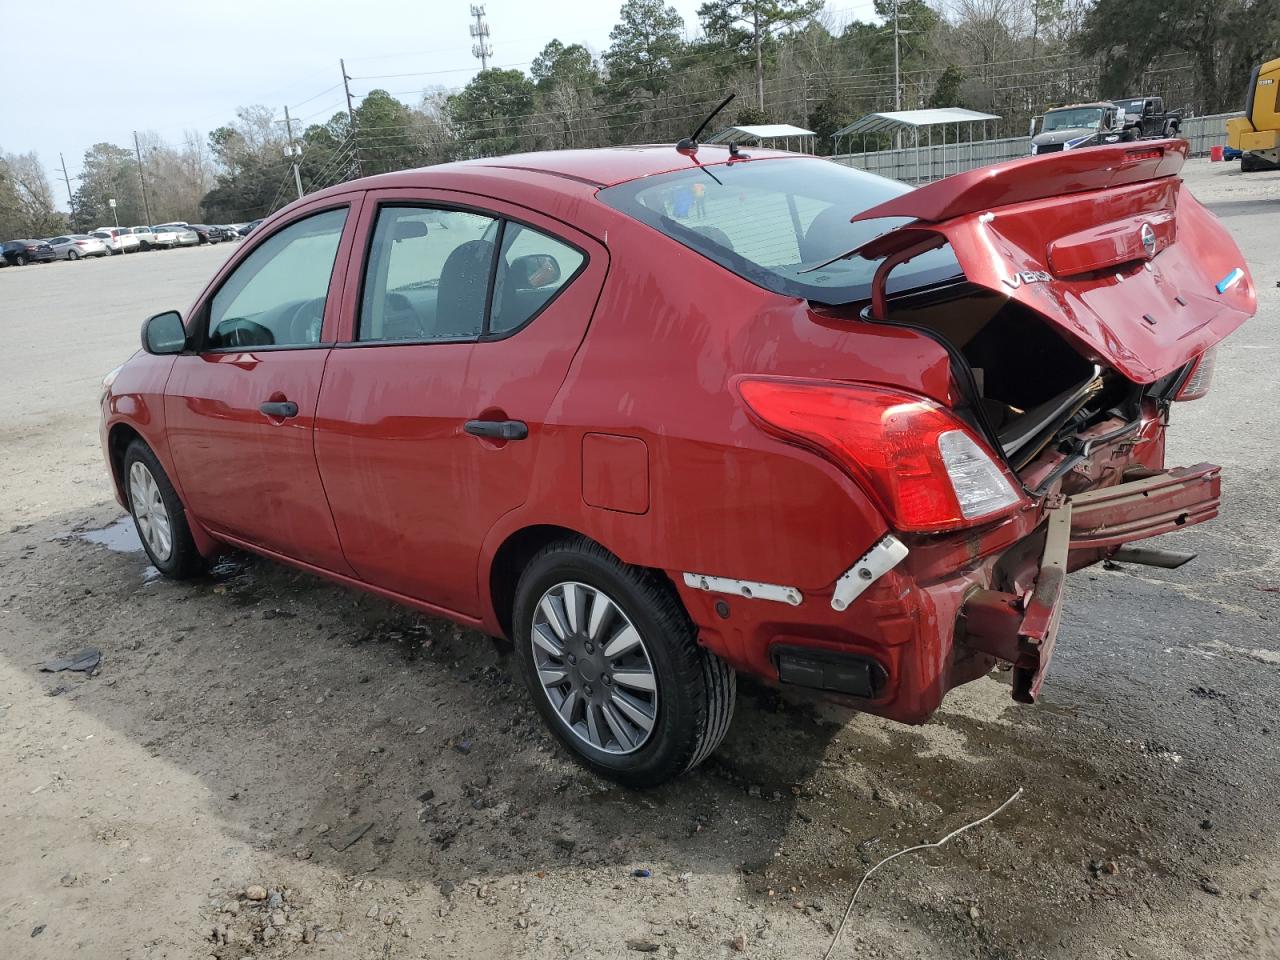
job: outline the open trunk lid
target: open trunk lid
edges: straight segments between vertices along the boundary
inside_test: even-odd
[[[886,281],[894,268],[926,251],[948,243],[969,282],[1014,299],[1048,320],[1088,358],[1107,364],[1137,383],[1150,383],[1176,370],[1230,333],[1256,311],[1256,295],[1241,254],[1227,230],[1184,189],[1178,175],[1189,149],[1185,140],[1165,140],[1091,148],[1019,159],[951,176],[904,194],[854,216],[853,221],[908,217],[914,221],[882,235],[854,251],[865,259],[882,260],[873,283],[873,315],[886,318]]]

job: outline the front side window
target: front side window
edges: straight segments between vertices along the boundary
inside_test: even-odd
[[[848,303],[867,297],[877,263],[854,256],[837,259],[877,236],[910,221],[906,217],[850,222],[853,216],[912,189],[907,185],[821,159],[786,158],[735,162],[651,176],[601,190],[597,197],[611,206],[656,229],[751,282],[772,291],[826,303]],[[887,289],[895,291],[952,278],[961,273],[949,246],[916,257],[894,271]]]
[[[325,304],[347,212],[345,207],[309,216],[282,228],[257,247],[236,268],[211,299],[205,348],[209,349],[275,346],[302,346],[320,343]]]

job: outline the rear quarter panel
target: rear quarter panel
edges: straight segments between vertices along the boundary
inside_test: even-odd
[[[863,493],[842,471],[813,453],[772,438],[750,421],[731,383],[741,373],[886,382],[945,399],[949,382],[948,357],[940,346],[906,330],[816,319],[805,302],[764,291],[647,227],[620,216],[607,227],[611,269],[587,335],[551,411],[526,508],[506,518],[493,535],[497,541],[529,522],[556,523],[588,534],[630,563],[678,572],[686,571],[812,588],[831,584],[887,527]],[[592,507],[583,493],[582,437],[590,433],[639,438],[648,449],[649,496],[643,513]]]

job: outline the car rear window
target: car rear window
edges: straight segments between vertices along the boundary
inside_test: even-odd
[[[817,158],[770,158],[695,168],[649,177],[604,189],[598,195],[605,203],[656,229],[755,284],[780,293],[826,303],[848,303],[868,298],[877,263],[856,256],[823,264],[908,221],[904,218],[883,218],[850,224],[852,216],[912,189],[908,185]],[[948,246],[901,265],[894,273],[888,289],[896,291],[950,279],[962,273]]]

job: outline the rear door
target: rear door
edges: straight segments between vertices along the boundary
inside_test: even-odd
[[[199,349],[178,356],[166,388],[165,407],[170,450],[188,509],[214,532],[332,571],[349,574],[320,480],[313,448],[313,432],[321,380],[336,332],[345,264],[358,217],[358,200],[331,200],[303,209],[264,236],[208,289],[187,322]]]
[[[563,223],[521,207],[467,194],[399,189],[370,193],[362,217],[360,248],[367,251],[366,260],[349,265],[343,311],[347,331],[330,356],[319,404],[315,450],[346,557],[358,574],[370,583],[469,616],[479,615],[478,557],[485,535],[502,515],[524,503],[548,412],[585,333],[608,266],[604,246]]]

